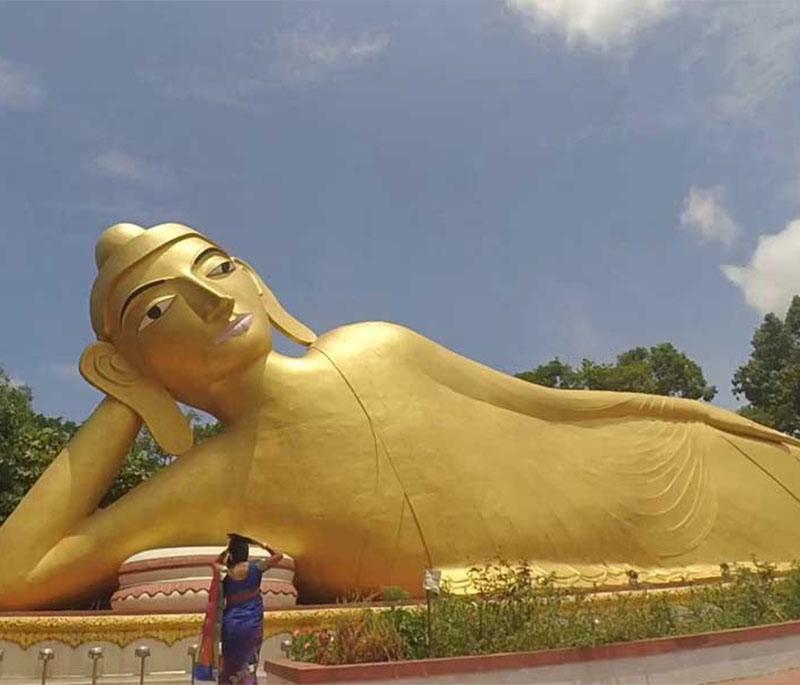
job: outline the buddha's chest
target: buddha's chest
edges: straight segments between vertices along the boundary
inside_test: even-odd
[[[235,482],[232,486],[244,494],[244,500],[249,511],[259,516],[270,516],[278,512],[301,512],[304,518],[320,516],[329,519],[332,513],[342,517],[368,515],[388,497],[394,501],[402,495],[381,441],[363,410],[356,406],[357,411],[321,412],[291,421],[282,420],[267,412],[253,425],[236,438],[237,450],[248,456],[228,477]]]

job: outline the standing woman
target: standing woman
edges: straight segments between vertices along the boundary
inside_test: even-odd
[[[219,683],[257,685],[256,673],[260,649],[263,638],[263,602],[261,594],[261,581],[264,571],[280,562],[283,555],[260,543],[236,534],[229,534],[228,547],[220,556],[215,564],[203,632],[201,649],[195,675],[200,680],[213,680],[218,663]],[[249,561],[249,543],[259,545],[271,554],[267,560]],[[221,658],[217,659],[219,642],[222,646]]]

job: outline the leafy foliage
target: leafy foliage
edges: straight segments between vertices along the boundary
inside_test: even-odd
[[[431,644],[427,640],[427,620],[424,606],[395,606],[379,609],[364,608],[354,614],[341,615],[324,631],[294,632],[290,652],[293,659],[326,664],[338,664],[456,656],[567,647],[582,647],[658,637],[707,632],[790,620],[800,618],[800,567],[796,566],[784,577],[777,577],[773,565],[754,562],[753,566],[721,566],[721,578],[715,583],[691,586],[679,591],[637,590],[600,595],[555,587],[552,577],[535,577],[528,565],[495,564],[470,571],[477,593],[469,597],[445,592],[432,605]]]
[[[33,411],[31,389],[13,383],[0,368],[0,526],[7,519],[22,499],[79,428],[75,423],[56,417],[47,417]],[[100,506],[105,507],[150,477],[174,458],[163,453],[144,428],[135,441],[125,461]],[[204,423],[196,413],[190,413],[197,443],[221,431],[220,423]]]
[[[736,370],[733,379],[733,393],[738,398],[744,397],[749,403],[739,411],[742,415],[791,435],[800,436],[800,297],[795,295],[783,321],[773,313],[767,314],[752,338],[752,352],[749,360]]]
[[[630,391],[711,401],[716,394],[716,387],[708,385],[700,366],[669,343],[662,343],[649,348],[637,347],[619,354],[615,364],[600,364],[587,359],[582,360],[580,367],[575,368],[557,358],[528,371],[516,374],[517,378],[554,388]]]
[[[32,408],[32,393],[28,387],[13,383],[0,368],[0,525],[7,518],[25,494],[30,489],[52,460],[68,441],[78,428],[74,423],[57,418],[46,417],[34,412]]]
[[[381,589],[381,600],[387,602],[401,602],[410,598],[410,594],[402,588],[397,586],[387,586]]]

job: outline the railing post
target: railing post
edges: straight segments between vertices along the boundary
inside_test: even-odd
[[[141,645],[135,648],[135,655],[141,660],[140,669],[140,674],[139,685],[144,685],[145,666],[145,662],[150,655],[150,647],[145,645]]]
[[[44,648],[39,651],[39,658],[43,663],[42,670],[41,685],[46,685],[47,674],[49,661],[53,659],[55,655],[53,649],[49,648]]]
[[[96,685],[98,676],[99,660],[103,658],[103,647],[93,647],[88,650],[88,656],[92,661],[92,679],[91,681],[92,685]]]
[[[195,685],[195,669],[199,647],[196,643],[189,646],[187,653],[191,658],[191,685]]]

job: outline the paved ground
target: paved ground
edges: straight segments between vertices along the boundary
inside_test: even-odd
[[[800,685],[800,669],[792,669],[768,675],[724,681],[715,685]]]

